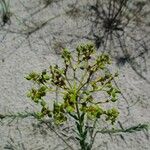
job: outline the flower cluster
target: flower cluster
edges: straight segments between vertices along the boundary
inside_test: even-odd
[[[102,54],[98,56],[95,56],[95,48],[93,44],[82,44],[76,48],[76,53],[73,58],[73,56],[69,50],[65,49],[62,53],[62,58],[64,61],[64,67],[60,68],[58,65],[52,66],[47,70],[45,70],[41,73],[32,72],[25,78],[34,82],[37,86],[33,88],[29,91],[28,96],[36,103],[40,104],[42,108],[41,112],[37,113],[39,119],[45,116],[53,117],[55,124],[61,124],[65,122],[69,117],[73,117],[74,119],[82,117],[81,116],[82,113],[88,121],[90,119],[100,118],[103,114],[105,116],[106,120],[111,122],[113,124],[118,116],[119,112],[114,107],[105,111],[101,104],[106,103],[115,102],[117,99],[117,94],[121,92],[112,85],[112,81],[117,74],[113,75],[107,71],[107,67],[111,62],[109,56],[106,54]],[[53,110],[50,110],[44,98],[49,92],[55,92],[56,87],[61,89],[60,95],[61,93],[63,100],[60,102],[56,103],[56,101],[53,102]],[[93,93],[101,91],[106,92],[108,95],[107,99],[103,102],[97,100],[93,98]],[[93,76],[99,71],[103,72],[103,74],[97,77]],[[73,74],[68,72],[72,70]],[[80,72],[81,75],[76,75]]]

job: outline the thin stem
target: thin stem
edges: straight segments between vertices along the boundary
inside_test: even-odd
[[[98,119],[96,118],[93,125],[91,133],[91,139],[90,148],[91,150],[94,143],[95,138],[94,137],[94,131],[96,127],[96,124]]]

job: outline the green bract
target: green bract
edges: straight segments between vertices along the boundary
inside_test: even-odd
[[[64,122],[68,120],[68,118],[72,118],[75,122],[77,133],[78,133],[76,138],[79,142],[82,150],[89,150],[93,147],[91,142],[86,142],[88,133],[89,131],[87,125],[88,121],[97,121],[103,117],[107,121],[114,124],[119,114],[117,109],[113,108],[105,109],[108,107],[103,107],[103,105],[107,105],[108,103],[112,103],[117,101],[117,96],[120,92],[112,83],[113,79],[118,75],[109,73],[107,67],[111,62],[110,57],[106,54],[97,55],[95,52],[95,48],[93,44],[82,44],[76,48],[76,53],[71,54],[68,49],[64,49],[62,53],[62,58],[64,62],[64,67],[59,67],[58,65],[50,66],[50,69],[45,70],[41,73],[36,73],[32,72],[25,78],[34,82],[35,87],[30,90],[28,95],[34,102],[39,104],[42,107],[41,112],[37,113],[39,119],[46,117],[51,117],[57,125],[66,123]],[[45,96],[52,92],[56,92],[56,89],[59,89],[60,100],[56,101],[57,100],[51,101],[53,108],[49,110],[49,106],[46,100]],[[105,93],[105,99],[100,100],[95,98],[94,94],[98,92]],[[90,133],[92,139],[93,138],[92,133]]]

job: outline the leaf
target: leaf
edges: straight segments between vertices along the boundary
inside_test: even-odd
[[[146,124],[139,124],[139,125],[131,127],[125,130],[125,132],[133,133],[134,132],[138,131],[147,130],[148,132],[148,125]]]
[[[77,116],[69,112],[69,115],[75,119],[75,120],[79,120]]]
[[[83,134],[83,138],[86,139],[88,131],[86,128]]]
[[[74,137],[79,141],[82,140],[78,137]]]
[[[82,113],[81,118],[82,123],[84,120],[85,113]]]
[[[79,123],[77,122],[76,121],[76,126],[79,133],[81,134],[82,130],[82,129]]]

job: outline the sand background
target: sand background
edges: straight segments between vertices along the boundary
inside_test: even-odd
[[[120,110],[120,115],[119,119],[123,126],[127,127],[141,123],[150,123],[150,49],[150,0],[141,1],[143,5],[140,13],[136,16],[132,14],[137,8],[136,1],[129,1],[129,7],[132,8],[132,12],[126,11],[126,13],[132,17],[130,22],[124,29],[124,34],[119,39],[113,34],[114,40],[103,38],[104,42],[98,47],[98,42],[99,36],[104,34],[104,29],[101,23],[97,24],[96,19],[103,23],[103,19],[98,20],[96,12],[89,8],[95,5],[96,1],[86,0],[51,0],[49,4],[46,4],[47,0],[10,0],[10,20],[4,25],[0,26],[0,114],[8,114],[27,111],[30,112],[38,110],[38,106],[31,102],[26,96],[27,90],[32,86],[29,82],[25,80],[25,76],[32,71],[40,71],[46,68],[51,64],[61,64],[60,57],[61,48],[68,47],[72,52],[79,43],[91,41],[97,44],[98,52],[105,51],[109,52],[113,60],[113,65],[112,70],[119,70],[119,78],[116,82],[122,92],[122,94],[117,105]],[[24,119],[5,119],[0,122],[0,150],[8,149],[9,147],[13,150],[58,150],[69,149],[67,145],[58,137],[54,131],[48,129],[43,125],[39,125],[37,121],[31,117],[28,117]],[[150,150],[150,144],[149,133],[145,132],[137,132],[139,133],[127,134],[118,134],[114,136],[108,135],[101,135],[97,137],[93,150]],[[68,131],[68,137],[64,137],[75,150],[78,149],[74,141],[71,137],[71,133]],[[102,4],[107,2],[102,0]],[[0,14],[3,15],[2,10]],[[121,46],[125,47],[123,50]],[[132,16],[135,16],[133,20]]]

